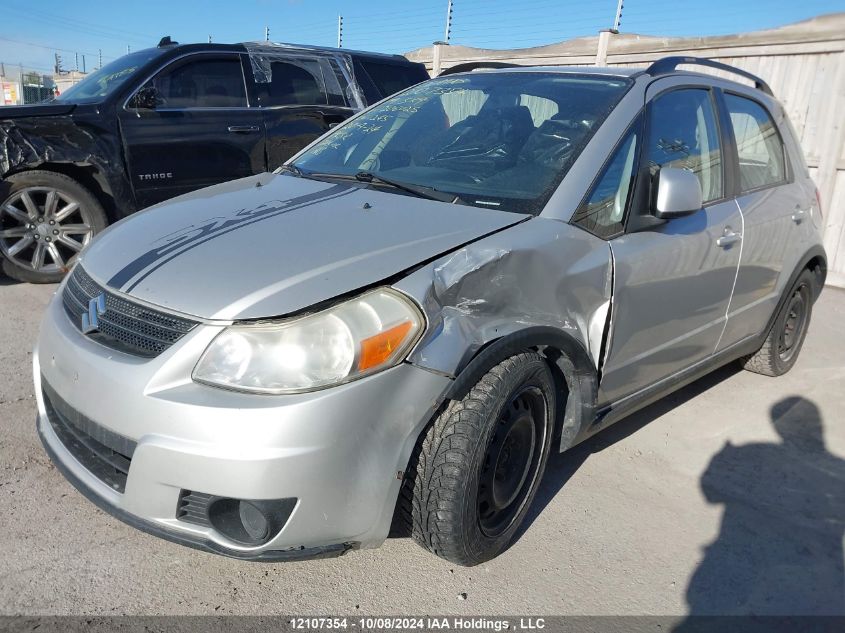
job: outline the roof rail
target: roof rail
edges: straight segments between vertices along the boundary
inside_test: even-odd
[[[756,88],[773,97],[773,93],[769,85],[761,78],[751,73],[726,64],[708,59],[688,56],[671,56],[662,58],[652,63],[644,72],[654,77],[675,71],[677,67],[682,64],[704,66],[729,72],[743,77],[754,82]]]
[[[480,61],[478,62],[470,62],[458,64],[442,71],[438,76],[444,76],[457,73],[470,71],[478,69],[489,69],[512,68],[525,67],[521,65],[509,63],[491,61],[491,62]]]

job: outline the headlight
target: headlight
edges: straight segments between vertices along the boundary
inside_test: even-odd
[[[416,306],[402,294],[383,287],[321,312],[285,321],[228,327],[213,340],[200,359],[193,373],[195,381],[228,388],[252,392],[278,394],[303,391],[343,383],[381,370],[401,362],[417,339],[423,327],[424,319]]]

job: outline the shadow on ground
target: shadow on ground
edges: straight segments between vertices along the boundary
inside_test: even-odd
[[[692,575],[686,594],[690,615],[845,615],[845,564],[843,560],[843,537],[845,533],[845,461],[825,449],[824,426],[818,407],[808,400],[794,395],[777,402],[770,411],[771,421],[781,440],[736,446],[729,442],[712,459],[700,482],[708,503],[725,506],[719,537],[705,549],[703,560]],[[633,434],[643,426],[734,375],[739,369],[734,364],[720,369],[609,428],[566,453],[551,455],[542,485],[517,537],[518,540],[589,456]],[[678,632],[696,630],[701,621],[694,617],[677,627]]]
[[[692,576],[686,595],[690,615],[845,615],[845,569],[843,565],[843,534],[845,530],[845,461],[829,452],[825,447],[823,422],[817,406],[805,398],[794,396],[778,401],[770,411],[772,423],[782,441],[754,443],[738,446],[728,443],[711,461],[701,480],[702,490],[709,503],[725,506],[718,538],[706,548],[704,558]],[[677,631],[690,630],[681,624]]]

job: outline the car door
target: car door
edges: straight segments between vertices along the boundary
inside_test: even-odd
[[[783,290],[783,285],[798,263],[798,259],[809,248],[812,222],[810,210],[815,201],[815,190],[797,181],[788,160],[783,138],[768,107],[753,97],[725,90],[724,107],[726,126],[733,139],[738,178],[739,195],[737,200],[744,217],[744,237],[741,263],[731,304],[727,326],[720,345],[720,349],[762,332],[774,311]]]
[[[261,172],[265,169],[263,125],[260,110],[249,105],[240,54],[196,53],[177,59],[158,72],[128,100],[119,117],[128,168],[139,208],[203,187]]]
[[[254,68],[257,63],[262,72],[255,74],[255,89],[260,107],[265,134],[268,169],[273,170],[335,125],[343,121],[354,113],[346,87],[348,83],[336,60],[327,55],[312,55],[285,51],[275,52],[262,51],[250,53]]]
[[[657,81],[649,88],[636,189],[631,199],[626,233],[609,240],[614,262],[614,275],[611,330],[600,388],[601,403],[616,402],[677,373],[712,355],[722,334],[740,256],[742,217],[726,181],[715,95],[706,85],[677,85],[678,78]],[[663,167],[683,168],[695,172],[702,187],[704,207],[688,216],[658,222],[649,212],[654,200],[658,171]]]

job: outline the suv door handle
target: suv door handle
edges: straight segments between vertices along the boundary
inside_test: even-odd
[[[230,126],[227,128],[229,132],[234,133],[251,133],[258,132],[260,128],[258,126],[250,125],[243,125],[237,126]]]
[[[795,211],[791,216],[792,221],[799,224],[804,220],[807,214],[805,210],[799,207]]]
[[[718,238],[716,241],[717,246],[724,248],[742,240],[742,234],[735,232],[729,228],[726,228],[722,237]]]

